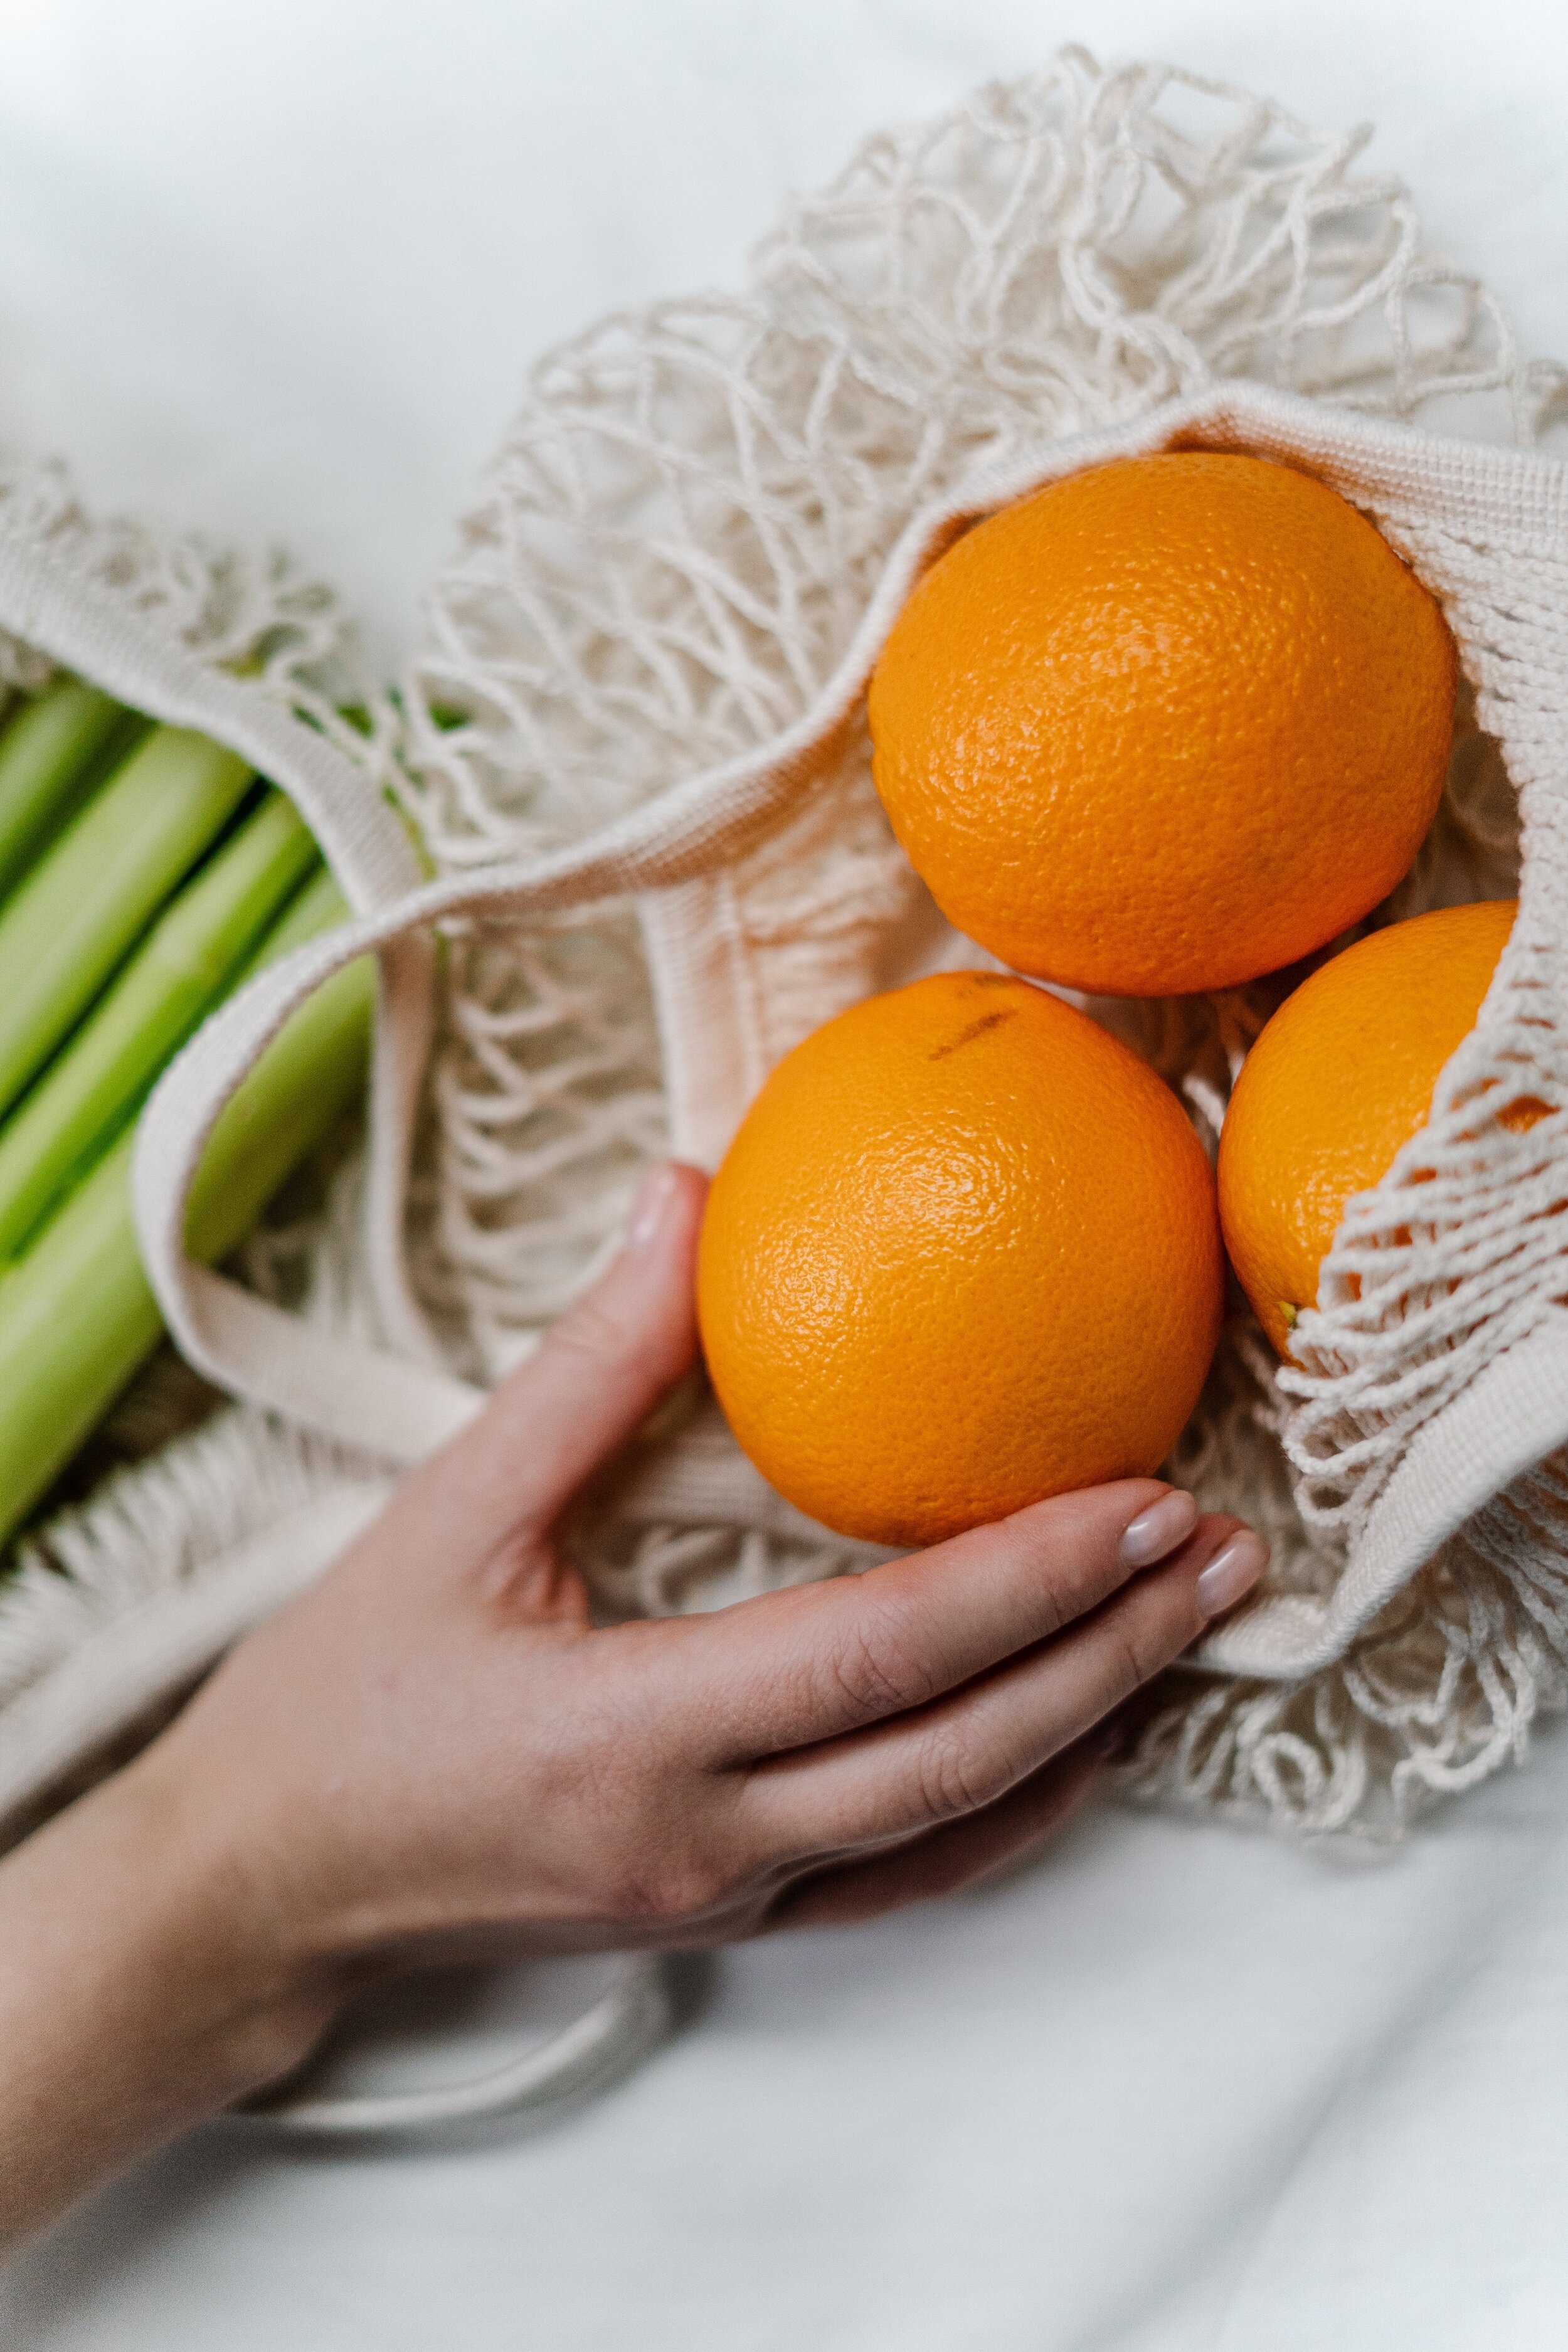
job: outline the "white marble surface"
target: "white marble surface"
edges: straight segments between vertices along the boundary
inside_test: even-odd
[[[1097,1811],[1044,1865],[1002,1890],[847,1935],[799,1938],[725,1957],[690,1988],[692,2017],[674,2046],[603,2100],[525,2136],[397,2158],[282,2152],[238,2124],[211,2128],[91,2203],[0,2279],[0,2341],[44,2352],[503,2352],[637,2346],[657,2352],[1558,2352],[1568,2337],[1568,1739],[1547,1739],[1535,1761],[1386,1856],[1290,1851],[1248,1834]],[[924,113],[1076,37],[1107,55],[1163,55],[1273,91],[1317,123],[1379,122],[1373,157],[1413,182],[1435,241],[1504,294],[1530,352],[1568,353],[1568,22],[1558,6],[1405,0],[1103,0],[1077,13],[1030,0],[0,0],[0,438],[68,454],[94,503],[150,508],[235,537],[285,540],[346,588],[388,661],[411,641],[418,593],[533,353],[611,305],[731,279],[785,189],[821,179],[875,121]],[[583,1988],[552,1976],[447,1995],[382,2047],[382,2073],[468,2063]]]

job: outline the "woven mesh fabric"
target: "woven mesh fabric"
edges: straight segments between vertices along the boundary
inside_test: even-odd
[[[1563,371],[1521,363],[1506,319],[1483,288],[1425,256],[1407,193],[1355,167],[1364,135],[1321,137],[1263,101],[1158,67],[1105,72],[1079,50],[927,126],[873,138],[831,189],[797,205],[761,250],[748,288],[612,320],[543,361],[429,599],[426,643],[360,756],[395,784],[438,867],[457,875],[580,842],[688,778],[754,757],[803,721],[848,655],[911,519],[1057,440],[1126,427],[1229,376],[1273,385],[1348,412],[1529,446],[1563,399]],[[1414,872],[1373,922],[1517,887],[1524,816],[1523,911],[1479,1029],[1444,1076],[1430,1128],[1345,1219],[1293,1375],[1279,1376],[1252,1326],[1236,1321],[1173,1472],[1271,1535],[1273,1596],[1333,1594],[1420,1432],[1558,1313],[1554,1176],[1564,1139],[1563,718],[1568,580],[1549,531],[1457,525],[1415,478],[1365,501],[1447,606],[1468,673],[1447,799]],[[456,1370],[487,1382],[521,1358],[615,1244],[641,1165],[668,1146],[711,1162],[767,1067],[813,1026],[873,988],[979,954],[943,925],[892,841],[872,789],[862,714],[832,726],[767,835],[668,887],[543,917],[453,920],[409,1232],[416,1283]],[[1535,1713],[1568,1694],[1568,1470],[1555,1458],[1509,1484],[1334,1661],[1300,1678],[1186,1670],[1161,1696],[1128,1776],[1146,1794],[1257,1808],[1292,1829],[1396,1828],[1425,1796],[1477,1780],[1521,1749]],[[578,1527],[574,1540],[606,1610],[697,1609],[882,1556],[817,1529],[769,1493],[700,1402],[681,1433]],[[1276,994],[1264,983],[1212,999],[1092,1005],[1175,1084],[1211,1145],[1234,1077]],[[318,1295],[353,1300],[353,1244],[337,1226],[319,1243]],[[329,1448],[306,1461],[277,1436],[285,1486],[347,1475]],[[1528,1092],[1548,1113],[1523,1135],[1501,1128],[1494,1108]],[[262,1493],[256,1418],[238,1417],[237,1473]],[[13,1611],[12,1647],[40,1664]]]
[[[132,614],[156,615],[167,632],[205,664],[241,672],[363,764],[383,767],[393,758],[397,732],[393,707],[368,684],[342,603],[328,586],[300,572],[282,551],[247,556],[189,534],[174,535],[124,517],[98,520],[82,505],[65,466],[55,461],[0,469],[0,524],[12,545],[31,545],[43,560],[68,562],[81,580],[102,588]],[[50,657],[16,636],[0,631],[0,682],[34,690],[46,683],[56,667]]]
[[[760,251],[750,289],[611,320],[542,362],[431,600],[429,641],[409,683],[411,803],[431,850],[450,867],[554,846],[687,775],[754,749],[796,720],[840,659],[901,529],[972,471],[1041,441],[1120,423],[1234,373],[1361,411],[1529,442],[1563,390],[1559,370],[1521,366],[1505,318],[1481,287],[1425,256],[1408,194],[1354,167],[1364,135],[1321,137],[1268,103],[1158,67],[1104,73],[1076,50],[1028,82],[990,89],[936,123],[873,139],[829,190],[797,205]],[[1561,1148],[1561,1076],[1527,1008],[1532,988],[1559,1002],[1543,942],[1511,953],[1515,1012],[1449,1070],[1428,1137],[1346,1222],[1297,1381],[1279,1382],[1254,1330],[1236,1328],[1174,1468],[1268,1528],[1278,1589],[1325,1592],[1414,1429],[1548,1307],[1556,1235],[1539,1218]],[[637,1165],[663,1131],[656,1010],[626,912],[465,939],[453,960],[422,1256],[427,1291],[486,1377],[505,1367],[613,1241]],[[1132,1777],[1146,1790],[1251,1802],[1302,1828],[1399,1819],[1423,1791],[1476,1779],[1518,1748],[1535,1707],[1563,1696],[1568,1617],[1559,1583],[1561,1474],[1551,1465],[1482,1517],[1345,1661],[1300,1687],[1184,1676],[1146,1736]],[[975,953],[938,924],[880,819],[858,722],[795,816],[763,847],[643,913],[656,982],[695,920],[724,944],[721,985],[753,1000],[745,1093],[805,1031],[872,986]],[[785,1577],[832,1572],[868,1555],[836,1539],[719,1524],[631,1524],[607,1514],[583,1538],[601,1594],[616,1608],[704,1607]],[[1473,693],[1466,695],[1446,808],[1415,873],[1374,921],[1516,886],[1518,809]],[[1182,1088],[1209,1143],[1242,1055],[1273,1003],[1268,987],[1174,1004],[1099,1007]],[[1498,643],[1496,554],[1420,533],[1419,567],[1450,610],[1484,703],[1508,698],[1521,648]],[[1475,1115],[1502,1055],[1554,1115],[1518,1138]],[[1537,656],[1568,677],[1547,637],[1566,610],[1562,584],[1507,566],[1506,595],[1530,598]],[[697,1055],[690,992],[666,978],[664,1057]],[[711,1160],[724,1135],[677,1118],[677,1142]]]

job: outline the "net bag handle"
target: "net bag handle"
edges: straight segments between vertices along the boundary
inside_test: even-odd
[[[658,1955],[628,1957],[611,1988],[571,2024],[500,2068],[451,2084],[403,2093],[317,2095],[306,2090],[282,2093],[237,2112],[294,2137],[319,2139],[377,2137],[429,2132],[458,2124],[511,2116],[545,2108],[624,2072],[668,2035],[675,2018],[668,1964]]]
[[[356,905],[356,920],[264,971],[215,1013],[166,1071],[142,1114],[133,1169],[133,1202],[144,1261],[165,1319],[184,1354],[216,1384],[352,1445],[405,1465],[418,1460],[463,1428],[482,1404],[482,1392],[442,1369],[422,1329],[417,1349],[374,1349],[298,1319],[187,1257],[183,1243],[188,1192],[216,1117],[280,1026],[331,974],[368,950],[382,959],[381,1021],[390,1103],[371,1135],[372,1187],[403,1200],[403,1176],[390,1188],[380,1164],[391,1149],[405,1171],[429,1032],[429,931],[445,921],[509,920],[678,887],[743,852],[834,760],[886,633],[921,573],[963,525],[1045,479],[1134,447],[1155,447],[1217,406],[1213,394],[1166,406],[1133,427],[1057,444],[976,476],[954,496],[920,509],[899,537],[843,659],[799,719],[761,749],[686,779],[577,844],[530,861],[500,862]],[[303,774],[279,773],[334,865],[350,811]],[[423,953],[424,995],[407,984],[402,957],[416,940]]]

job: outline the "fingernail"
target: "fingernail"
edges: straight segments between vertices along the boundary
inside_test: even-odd
[[[1197,1581],[1195,1596],[1199,1609],[1206,1620],[1234,1605],[1257,1584],[1269,1559],[1269,1546],[1255,1533],[1247,1529],[1235,1536],[1203,1570]]]
[[[1122,1563],[1132,1570],[1146,1567],[1168,1556],[1186,1539],[1198,1521],[1198,1508],[1193,1495],[1184,1490],[1173,1489],[1140,1514],[1125,1528],[1118,1549]]]
[[[632,1204],[626,1239],[628,1248],[645,1249],[656,1237],[676,1189],[679,1172],[673,1163],[664,1162],[650,1168],[642,1178]]]

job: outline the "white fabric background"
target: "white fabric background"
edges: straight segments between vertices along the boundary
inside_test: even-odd
[[[612,2095],[531,2136],[417,2157],[278,2152],[240,2124],[216,2126],[95,2200],[0,2281],[0,2338],[56,2352],[328,2352],[637,2346],[683,2352],[1209,2352],[1275,2347],[1559,2347],[1568,2337],[1568,1739],[1549,1738],[1533,1763],[1387,1856],[1288,1851],[1249,1834],[1094,1811],[1044,1865],[993,1894],[845,1934],[724,1956],[698,1985],[683,2038]],[[134,504],[235,537],[286,540],[350,592],[389,661],[416,628],[417,593],[534,352],[612,305],[731,278],[785,189],[820,179],[874,122],[928,111],[1076,37],[1105,55],[1164,55],[1275,93],[1315,122],[1379,121],[1374,157],[1413,182],[1436,243],[1483,273],[1511,306],[1529,351],[1568,353],[1568,19],[1516,0],[1326,0],[1289,11],[1247,0],[1100,0],[1078,13],[1011,0],[0,0],[0,439],[68,453],[95,504]],[[383,2074],[471,2064],[583,1982],[556,1970],[431,2007],[373,2063]]]

